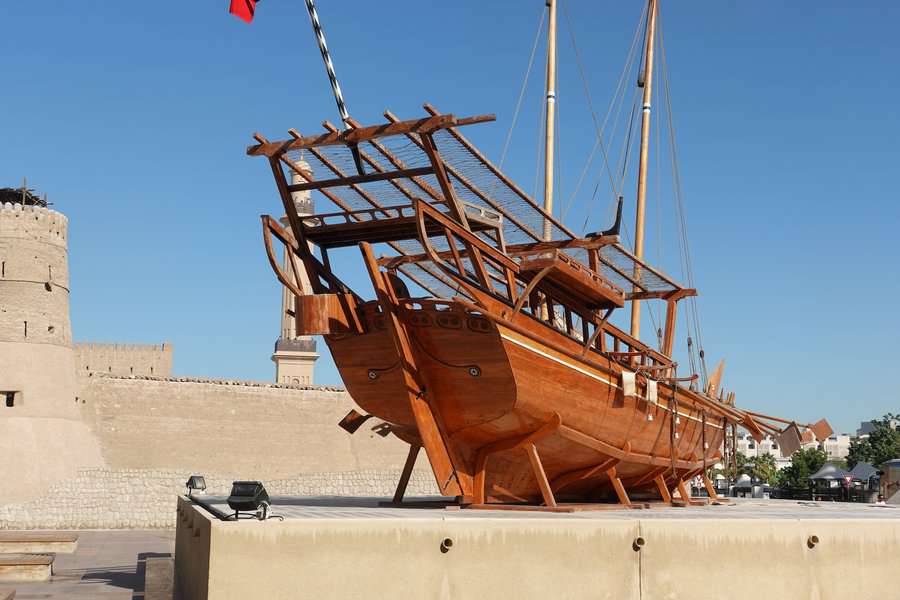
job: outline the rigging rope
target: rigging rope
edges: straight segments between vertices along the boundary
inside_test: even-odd
[[[536,147],[536,152],[535,167],[534,171],[535,175],[532,198],[537,198],[538,188],[541,181],[540,172],[541,174],[540,166],[541,152],[543,148],[543,142],[546,130],[546,118],[547,112],[545,102],[545,96],[540,97],[541,106],[540,110],[541,116],[541,124],[538,128],[538,135]]]
[[[341,118],[346,128],[351,128],[350,120],[350,116],[345,104],[332,61],[327,46],[324,34],[320,24],[313,0],[305,0],[311,22],[331,86],[333,93]],[[365,172],[361,157],[358,148],[354,145],[350,147],[355,165],[359,174],[363,175]]]
[[[621,113],[625,103],[626,96],[624,83],[634,64],[642,23],[647,13],[646,7],[635,29],[628,55],[602,125],[601,130],[605,131],[606,125],[611,114],[615,111],[615,115],[613,119],[613,130],[609,136],[614,140],[621,118]],[[632,96],[632,113],[628,119],[628,129],[625,142],[617,164],[617,171],[619,164],[623,166],[622,174],[617,183],[612,183],[612,199],[615,206],[621,194],[625,176],[625,165],[627,165],[627,157],[623,165],[623,157],[627,156],[630,146],[634,120],[635,104],[637,97],[637,87]],[[581,230],[583,236],[591,217],[600,185],[600,177],[598,177]],[[595,150],[591,154],[591,159]]]
[[[574,28],[572,27],[566,1],[561,1],[567,28],[573,48],[579,73],[581,79],[589,109],[596,132],[596,143],[599,144],[604,160],[605,167],[610,179],[611,186],[614,186],[614,180],[612,172],[610,168],[606,146],[603,142],[603,132],[595,111],[591,94],[580,52],[576,40]]]
[[[350,116],[346,107],[331,58],[328,50],[324,34],[320,24],[313,0],[306,0],[306,4],[316,38],[325,66],[341,118],[345,125],[349,127],[349,122]]]
[[[684,207],[683,195],[675,136],[674,120],[672,110],[670,90],[662,27],[660,21],[659,34],[660,58],[663,83],[663,94],[669,132],[670,148],[670,156],[673,174],[673,185],[679,224],[679,242],[684,272],[689,287],[694,287],[693,267],[687,230],[686,215]],[[708,383],[708,374],[700,324],[698,305],[696,298],[691,296],[688,300],[698,347],[698,351],[704,386]]]
[[[546,12],[542,7],[540,12],[541,16],[536,33],[527,68],[524,77],[508,133],[503,148],[499,162],[499,168],[502,169],[512,137],[513,131],[516,125],[530,75],[533,69],[534,60],[546,17]]]
[[[579,179],[564,207],[563,220],[571,207],[594,158],[597,149],[601,148],[604,161],[604,166],[610,180],[613,201],[616,202],[621,193],[621,188],[617,186],[610,166],[607,148],[603,141],[603,135],[610,117],[617,102],[621,110],[621,101],[624,101],[624,82],[633,62],[638,41],[641,23],[644,19],[647,12],[647,7],[642,11],[638,24],[635,30],[626,60],[602,123],[598,121],[580,52],[570,18],[566,3],[561,1],[568,30],[575,55],[579,73],[596,132],[596,138],[591,151],[588,156]],[[592,205],[599,185],[598,181],[589,209]]]

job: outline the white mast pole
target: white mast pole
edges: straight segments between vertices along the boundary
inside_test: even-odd
[[[657,11],[657,0],[649,0],[647,31],[643,85],[642,122],[639,161],[634,255],[639,259],[643,259],[644,245],[644,232],[648,157],[649,145],[652,90],[654,58],[654,45]],[[640,334],[641,309],[639,300],[632,300],[632,306],[630,334],[639,340]]]
[[[544,208],[548,215],[553,215],[554,169],[555,112],[556,54],[557,11],[557,0],[545,0],[549,13],[547,57],[546,108],[545,166],[544,201]],[[544,240],[550,240],[552,236],[552,229],[550,220],[545,218],[543,234]]]

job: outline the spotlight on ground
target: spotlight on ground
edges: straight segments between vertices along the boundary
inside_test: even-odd
[[[187,488],[188,492],[188,496],[191,496],[194,491],[205,491],[207,486],[206,485],[204,476],[198,475],[191,475],[185,484]]]

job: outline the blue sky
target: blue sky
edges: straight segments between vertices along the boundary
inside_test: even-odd
[[[267,164],[243,154],[255,130],[275,140],[290,127],[314,133],[323,119],[339,120],[301,0],[264,0],[250,27],[225,13],[226,0],[174,3],[29,0],[5,5],[0,67],[4,84],[0,122],[0,185],[18,185],[23,177],[69,216],[73,327],[78,340],[174,343],[177,374],[266,380],[274,377],[270,356],[278,328],[279,293],[261,247],[258,214],[279,210]],[[727,358],[726,383],[743,406],[807,421],[826,415],[839,430],[852,430],[859,421],[900,409],[896,387],[888,377],[897,363],[898,207],[896,185],[900,123],[894,100],[900,90],[898,4],[883,2],[664,2],[661,9],[704,345],[709,363]],[[322,2],[318,8],[352,115],[364,122],[378,122],[385,107],[406,118],[421,114],[423,100],[459,115],[495,112],[498,121],[466,132],[490,157],[500,157],[544,0],[485,2]],[[605,112],[643,3],[637,1],[566,1],[597,110]],[[561,165],[559,197],[568,198],[594,139],[565,19],[561,11],[559,88]],[[541,64],[534,71],[505,168],[527,190],[533,189]],[[651,221],[647,254],[679,277],[671,194],[662,190],[659,227]],[[579,230],[600,163],[595,163],[568,219]],[[326,352],[317,374],[320,384],[340,381]],[[610,202],[604,195],[592,210],[599,229]],[[633,188],[626,185],[627,222],[633,221]]]

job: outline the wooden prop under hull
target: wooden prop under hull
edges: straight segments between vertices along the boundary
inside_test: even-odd
[[[629,505],[631,495],[665,495],[715,462],[724,436],[724,418],[704,412],[683,388],[659,384],[657,402],[648,401],[646,377],[637,375],[636,396],[625,396],[621,383],[623,366],[607,360],[605,366],[573,359],[548,346],[471,312],[455,302],[408,301],[398,316],[408,336],[415,369],[439,421],[466,503],[517,502],[553,504],[557,501],[588,502],[610,498]],[[362,409],[394,425],[397,435],[417,445],[418,430],[387,321],[374,302],[363,305],[368,333],[325,337],[348,391]]]

